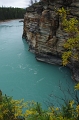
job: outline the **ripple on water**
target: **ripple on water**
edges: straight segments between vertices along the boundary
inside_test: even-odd
[[[45,101],[49,100],[51,102],[53,96],[60,96],[60,94],[63,98],[63,96],[59,89],[59,83],[63,83],[60,85],[63,86],[63,89],[67,88],[68,84],[71,85],[72,90],[74,85],[74,84],[71,78],[71,74],[69,69],[64,67],[52,65],[36,61],[35,57],[36,56],[28,51],[28,46],[25,40],[23,38],[22,40],[23,25],[21,24],[24,24],[18,21],[20,20],[13,20],[15,21],[11,21],[4,23],[0,24],[0,88],[3,92],[3,93],[8,95],[9,96],[13,96],[14,99],[20,99],[24,98],[26,100],[32,100],[40,102],[42,103],[44,108],[45,106]],[[66,95],[67,96],[68,96],[67,92]],[[65,82],[68,81],[68,83]],[[8,44],[3,44],[6,43]],[[4,34],[5,32],[5,36]],[[55,102],[55,99],[54,100]]]

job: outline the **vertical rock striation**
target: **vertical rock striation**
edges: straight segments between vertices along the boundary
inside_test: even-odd
[[[23,38],[27,38],[26,39],[29,45],[29,49],[30,51],[35,53],[36,59],[42,61],[52,64],[55,64],[62,65],[62,61],[61,56],[64,50],[63,45],[68,38],[68,34],[63,31],[61,25],[61,21],[56,11],[56,9],[58,9],[62,7],[62,6],[66,7],[71,10],[70,12],[70,16],[72,17],[76,16],[78,19],[79,15],[79,1],[77,0],[49,0],[42,0],[39,2],[34,4],[26,9],[26,13],[24,17],[24,23],[23,34]],[[72,60],[71,59],[71,64],[67,65],[72,69],[73,74],[73,78],[77,81],[79,81],[79,74],[78,76],[79,70],[79,62],[75,62],[75,60],[73,64]]]

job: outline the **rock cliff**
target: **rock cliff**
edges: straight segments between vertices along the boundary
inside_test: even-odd
[[[23,38],[27,38],[26,39],[29,45],[29,50],[35,53],[36,59],[40,61],[46,62],[51,64],[55,64],[62,65],[62,61],[61,57],[64,50],[63,45],[66,39],[67,41],[68,37],[68,34],[63,31],[61,25],[61,21],[59,16],[56,11],[56,9],[58,9],[64,6],[65,8],[70,9],[70,16],[72,17],[76,16],[78,19],[79,15],[79,0],[45,0],[41,0],[40,2],[36,3],[31,6],[27,8],[26,9],[26,13],[24,17],[24,23],[23,34]],[[75,81],[79,81],[79,62],[78,62],[71,60],[71,63],[67,65],[72,71],[72,77]]]

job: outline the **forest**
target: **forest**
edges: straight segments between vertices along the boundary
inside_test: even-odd
[[[4,20],[13,19],[20,19],[24,18],[24,15],[26,11],[26,9],[21,8],[7,7],[0,7],[0,21]]]

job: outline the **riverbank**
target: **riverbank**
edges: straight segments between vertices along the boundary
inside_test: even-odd
[[[7,20],[0,20],[0,23],[6,22],[14,20],[19,20],[20,23],[20,21],[23,22],[25,20],[23,19],[9,19]]]
[[[0,23],[5,22],[12,21],[10,20],[0,20]]]

